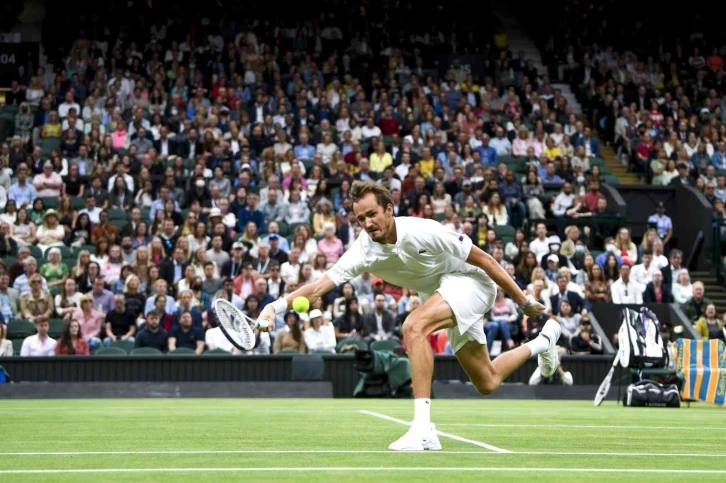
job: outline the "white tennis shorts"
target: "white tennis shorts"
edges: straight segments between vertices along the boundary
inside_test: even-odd
[[[455,317],[456,327],[447,330],[448,339],[454,353],[458,352],[467,342],[473,341],[485,346],[487,342],[483,327],[483,318],[493,305],[496,293],[496,287],[485,283],[477,278],[476,274],[449,274],[441,278],[440,286],[437,290],[451,307]]]

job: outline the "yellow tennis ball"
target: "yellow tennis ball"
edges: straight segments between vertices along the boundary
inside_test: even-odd
[[[294,299],[292,303],[292,307],[296,312],[301,313],[307,312],[309,310],[310,304],[307,298],[300,296]]]

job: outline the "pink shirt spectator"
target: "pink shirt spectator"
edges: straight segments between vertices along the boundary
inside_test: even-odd
[[[127,131],[123,130],[124,131],[115,130],[112,134],[112,144],[115,149],[122,149],[126,148],[127,135]]]
[[[344,247],[341,240],[337,238],[333,238],[333,239],[329,241],[323,237],[318,243],[318,250],[326,256],[327,262],[332,263],[337,262],[339,258],[343,255],[344,251]]]
[[[289,189],[290,186],[292,182],[293,178],[292,176],[288,175],[283,180],[281,184],[282,188],[286,190]],[[300,182],[303,190],[307,189],[307,180],[303,177],[297,178]]]
[[[102,312],[92,309],[87,319],[81,308],[76,308],[72,314],[72,319],[76,320],[80,323],[82,336],[85,340],[91,337],[99,337],[101,332],[102,324],[105,316]]]
[[[34,186],[36,189],[38,197],[54,197],[59,198],[61,194],[61,189],[63,182],[61,175],[54,171],[50,176],[46,176],[45,173],[41,173],[34,176],[33,181]],[[55,188],[43,187],[40,186],[48,183],[58,187]]]
[[[122,266],[122,263],[114,263],[108,262],[102,266],[102,272],[104,276],[105,282],[110,285],[114,282],[119,279],[120,274]]]
[[[531,146],[534,148],[535,156],[539,157],[542,152],[546,147],[546,145],[544,141],[539,141],[535,139],[531,142]]]
[[[529,139],[525,140],[518,138],[513,141],[512,146],[512,154],[515,156],[525,156],[529,147],[532,145]]]

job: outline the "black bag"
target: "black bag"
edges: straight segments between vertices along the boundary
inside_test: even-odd
[[[679,408],[681,402],[678,387],[674,384],[665,385],[657,383],[651,380],[644,380],[628,386],[624,396],[623,405],[633,407],[672,407]]]

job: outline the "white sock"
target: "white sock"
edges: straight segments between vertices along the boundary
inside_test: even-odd
[[[547,350],[549,346],[549,342],[546,338],[540,335],[533,340],[523,344],[530,349],[532,355],[537,355]]]
[[[430,413],[431,403],[430,399],[426,398],[415,398],[414,401],[414,411],[413,426],[426,427],[430,426]]]

